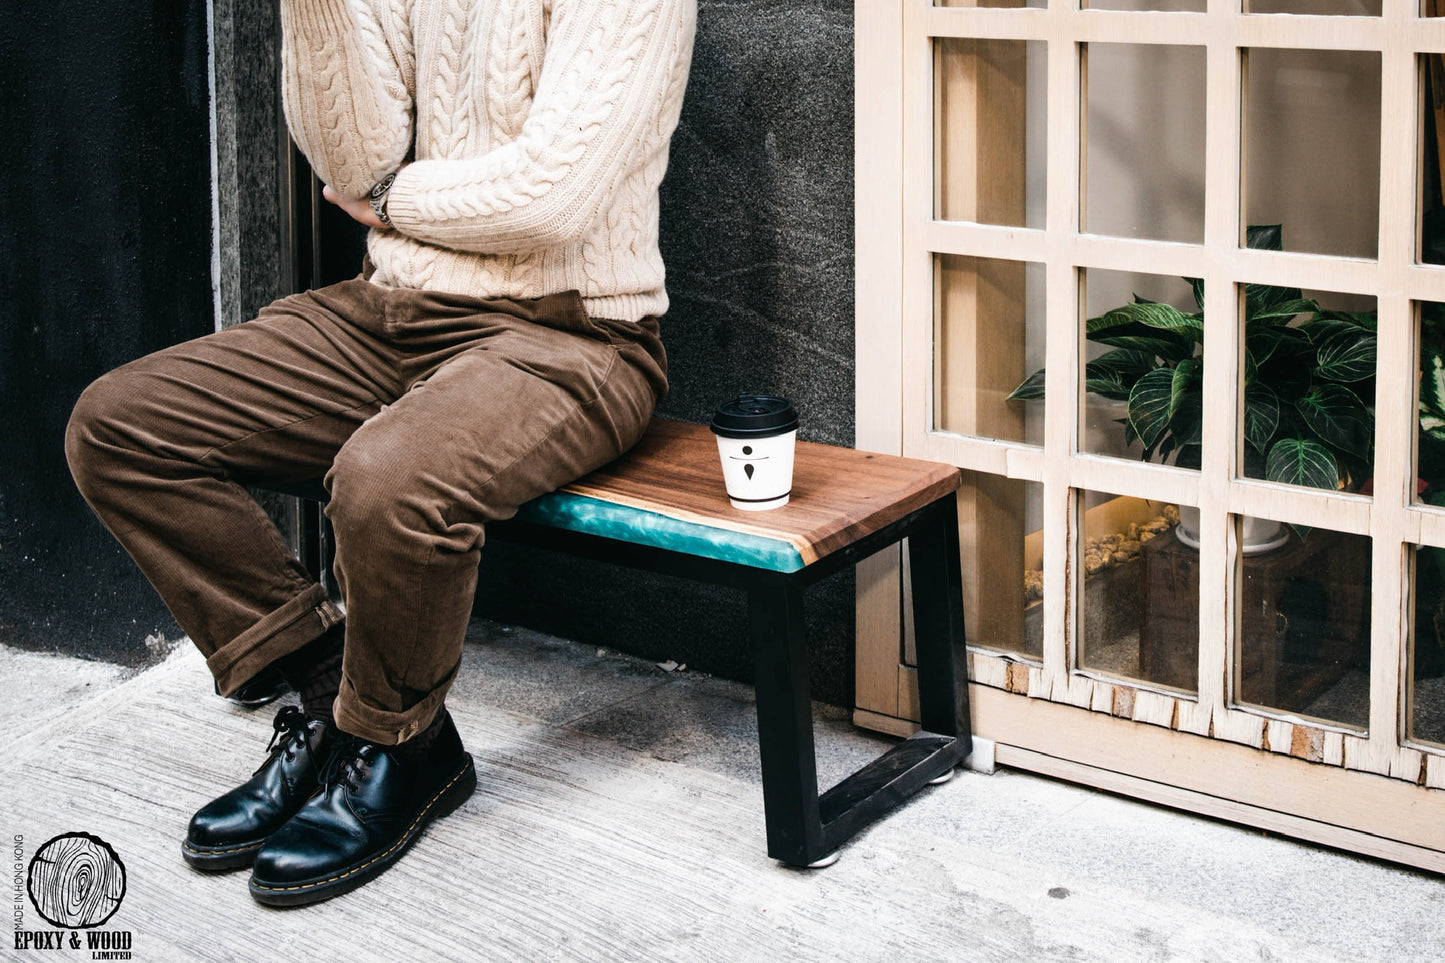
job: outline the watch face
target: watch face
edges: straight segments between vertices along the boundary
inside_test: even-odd
[[[369,200],[371,208],[379,220],[384,224],[389,226],[391,222],[385,210],[387,193],[395,179],[396,174],[394,172],[387,175],[380,181],[375,184],[371,190]]]
[[[378,199],[382,197],[390,187],[395,179],[395,173],[391,173],[386,175],[383,179],[376,183],[371,190],[370,195],[373,199]]]

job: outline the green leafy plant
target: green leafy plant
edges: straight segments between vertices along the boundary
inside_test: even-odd
[[[1243,346],[1245,468],[1248,476],[1317,488],[1359,488],[1372,472],[1374,416],[1374,379],[1377,343],[1375,314],[1327,310],[1297,289],[1251,284],[1246,288]],[[1160,460],[1198,467],[1203,417],[1203,284],[1199,279],[1186,279],[1192,289],[1197,310],[1190,314],[1173,306],[1140,298],[1086,321],[1086,339],[1112,349],[1086,364],[1086,391],[1127,404],[1127,418],[1121,419],[1126,443],[1141,442],[1144,460]],[[1247,242],[1251,248],[1281,250],[1280,225],[1248,227]],[[1041,369],[1024,380],[1008,397],[1017,401],[1044,398],[1044,373]],[[1442,452],[1445,457],[1445,370],[1443,366],[1439,405]]]
[[[1419,428],[1417,466],[1419,475],[1426,487],[1421,493],[1423,500],[1431,504],[1445,506],[1445,305],[1428,301],[1421,307],[1420,330],[1420,381],[1418,397]]]
[[[1422,502],[1445,508],[1445,305],[1428,301],[1420,307],[1420,380],[1418,396],[1417,491]],[[1414,666],[1417,677],[1433,677],[1445,674],[1445,549],[1422,546],[1416,555],[1415,592],[1416,645]]]

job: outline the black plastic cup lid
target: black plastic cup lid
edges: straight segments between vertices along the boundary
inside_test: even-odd
[[[796,429],[798,425],[798,418],[792,402],[787,399],[762,395],[742,394],[719,405],[711,424],[712,431],[720,436],[732,438],[748,438],[780,435]]]

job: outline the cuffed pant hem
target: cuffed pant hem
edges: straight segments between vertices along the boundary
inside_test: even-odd
[[[343,614],[330,600],[322,586],[314,585],[275,610],[207,658],[207,664],[222,695],[230,695],[276,660],[299,649],[342,620]]]
[[[333,710],[336,725],[342,731],[374,743],[384,745],[395,745],[408,741],[432,723],[441,708],[452,679],[429,694],[420,702],[405,711],[393,712],[366,704],[347,678],[343,678]]]

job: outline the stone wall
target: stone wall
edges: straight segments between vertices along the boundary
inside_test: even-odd
[[[804,439],[847,445],[853,443],[853,207],[852,6],[824,0],[701,1],[693,68],[663,192],[662,239],[672,306],[663,323],[673,388],[659,409],[665,416],[705,422],[718,401],[743,389],[791,396],[799,408]],[[745,605],[737,593],[495,545],[485,553],[480,609],[497,617],[661,660],[668,659],[736,678],[752,677]],[[807,597],[817,696],[833,703],[852,705],[853,584],[847,572],[816,587]]]
[[[102,10],[88,0],[13,0],[0,24],[0,88],[5,97],[6,185],[0,200],[0,427],[0,643],[132,662],[146,655],[146,636],[178,634],[171,618],[123,550],[97,522],[71,483],[63,452],[63,430],[77,396],[96,375],[142,354],[208,331],[212,327],[209,111],[205,1],[195,0]]]
[[[6,223],[24,225],[25,245],[9,234],[3,239],[7,303],[6,405],[27,421],[7,450],[36,463],[33,476],[9,466],[0,475],[0,541],[6,553],[5,598],[0,620],[8,643],[20,622],[35,623],[44,639],[111,638],[114,649],[142,653],[145,634],[174,629],[143,580],[74,496],[59,450],[59,434],[75,396],[95,374],[156,347],[202,333],[213,326],[208,275],[211,191],[207,190],[205,4],[191,0],[163,19],[111,18],[104,32],[87,29],[78,0],[42,4],[24,0],[48,46],[62,50],[67,82],[44,57],[4,62],[6,89],[23,91],[21,116],[31,137],[16,146],[22,189],[0,193]],[[853,439],[852,7],[822,0],[701,1],[693,72],[663,194],[663,242],[673,306],[664,322],[673,386],[660,412],[691,421],[707,420],[716,402],[741,390],[775,392],[796,400],[804,439],[849,444]],[[294,200],[276,90],[276,13],[273,0],[212,0],[215,44],[219,321],[231,324],[313,276],[308,203]],[[485,552],[479,612],[574,638],[740,678],[751,677],[745,606],[730,593],[497,545]],[[817,587],[809,595],[819,695],[835,703],[852,702],[852,581],[846,574]],[[323,210],[316,278],[351,275],[359,261],[359,235]],[[82,119],[70,136],[54,113],[77,110]],[[53,81],[52,90],[19,81],[21,69]],[[14,510],[22,499],[47,506],[39,513]]]

